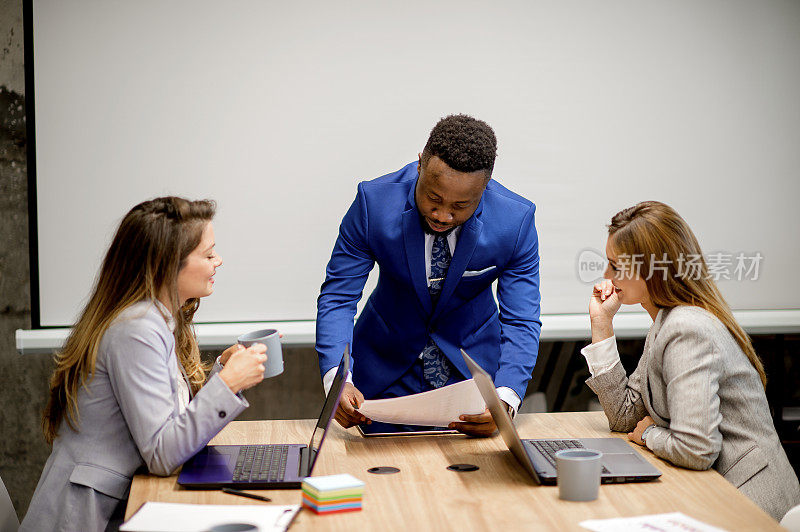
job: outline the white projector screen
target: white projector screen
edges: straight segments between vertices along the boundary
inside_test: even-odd
[[[438,118],[461,111],[485,120],[496,130],[500,150],[493,178],[536,203],[541,259],[542,313],[585,313],[589,286],[577,268],[595,262],[594,249],[604,254],[605,226],[614,213],[641,200],[658,199],[675,207],[693,227],[705,252],[732,262],[719,284],[734,309],[794,309],[800,307],[800,285],[792,281],[800,260],[800,97],[800,2],[739,0],[443,2],[214,1],[37,0],[33,2],[39,313],[42,327],[72,324],[89,292],[103,254],[122,215],[138,201],[165,194],[217,200],[216,241],[225,265],[218,271],[215,295],[205,300],[197,317],[200,322],[314,320],[316,300],[340,221],[354,197],[357,183],[396,170],[416,158]],[[750,272],[736,280],[736,257],[741,253]]]

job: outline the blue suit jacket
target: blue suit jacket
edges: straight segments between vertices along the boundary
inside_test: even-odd
[[[424,234],[414,199],[418,162],[411,163],[398,171],[358,185],[357,196],[342,221],[318,300],[316,343],[322,375],[340,362],[346,342],[352,344],[354,385],[368,398],[376,396],[412,367],[430,336],[462,375],[470,375],[458,349],[463,348],[494,377],[495,386],[512,388],[523,399],[537,357],[540,328],[540,304],[538,239],[534,224],[535,205],[491,179],[474,214],[463,224],[438,303],[434,307],[427,288],[424,246]],[[379,265],[379,281],[354,327],[353,320],[367,277],[375,262]],[[496,279],[499,313],[490,287]]]

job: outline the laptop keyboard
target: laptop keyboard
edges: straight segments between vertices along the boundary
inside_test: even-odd
[[[279,481],[284,479],[289,445],[250,445],[241,447],[233,473],[233,481],[241,482],[254,481]]]
[[[556,466],[555,453],[560,450],[569,449],[582,449],[586,447],[578,440],[528,440],[548,461],[555,469]],[[610,473],[604,465],[602,468],[602,474],[608,474]]]

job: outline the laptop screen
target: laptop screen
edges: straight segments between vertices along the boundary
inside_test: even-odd
[[[537,483],[541,483],[538,474],[535,470],[531,461],[518,434],[511,418],[506,409],[502,404],[490,375],[473,360],[462,348],[461,353],[484,400],[488,407],[504,441],[511,452],[528,471]]]
[[[326,431],[335,414],[350,366],[349,343],[345,348],[342,360],[333,381],[312,436],[309,446],[310,455],[308,471],[310,475],[317,457],[318,451],[321,446],[325,436]]]

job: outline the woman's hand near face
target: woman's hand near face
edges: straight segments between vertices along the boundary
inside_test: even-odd
[[[620,300],[615,288],[610,280],[604,280],[594,285],[589,304],[589,311],[591,320],[592,336],[592,342],[595,343],[613,336],[612,319],[621,306]]]
[[[606,279],[594,285],[592,294],[589,305],[590,316],[592,320],[600,319],[611,320],[619,309],[621,305],[619,298],[614,286],[611,281]]]
[[[229,351],[233,351],[228,356],[223,369],[219,372],[220,376],[234,394],[256,385],[263,380],[265,368],[264,363],[267,359],[265,344],[257,343],[246,349],[241,346],[228,348],[223,355]]]

